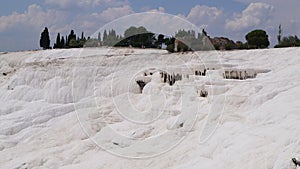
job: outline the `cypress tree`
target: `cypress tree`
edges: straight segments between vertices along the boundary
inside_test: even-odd
[[[70,41],[73,39],[76,41],[76,33],[75,35],[74,30],[71,30],[71,31],[68,37],[67,45],[69,46]]]
[[[103,42],[107,40],[108,34],[107,36],[107,32],[108,31],[104,30],[103,37]]]
[[[277,36],[278,44],[282,43],[281,42],[281,38],[282,30],[281,25],[280,23],[279,28],[278,35]]]
[[[82,32],[81,36],[81,40],[85,39],[84,38],[84,32]]]
[[[64,48],[65,46],[65,41],[64,36],[62,36],[60,44],[61,44],[61,48]]]
[[[65,42],[65,46],[68,47],[68,38],[66,34]]]
[[[54,48],[62,48],[60,36],[60,33],[57,34],[56,43],[54,44]]]
[[[99,31],[98,36],[98,41],[101,42],[101,33]]]
[[[41,34],[40,43],[40,47],[42,47],[44,49],[50,49],[50,39],[49,32],[47,27],[46,26],[44,30]]]

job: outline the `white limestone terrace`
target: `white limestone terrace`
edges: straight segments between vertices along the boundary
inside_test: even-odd
[[[84,49],[70,49],[0,53],[0,169],[25,169],[50,168],[71,169],[75,168],[108,169],[130,168],[135,169],[197,169],[201,168],[210,169],[222,168],[235,169],[245,168],[280,169],[295,169],[292,158],[300,159],[300,65],[299,48],[229,51],[224,52],[208,51],[170,54],[162,50],[123,48],[86,48]],[[164,71],[171,75],[181,74],[183,78],[172,85],[165,83],[159,71]],[[224,78],[226,71],[251,72],[256,75],[251,78],[236,78],[237,74],[233,73],[234,78]],[[148,81],[141,92],[136,80]],[[205,68],[205,76],[195,75],[195,71],[204,72]],[[207,91],[207,97],[200,97],[201,91]]]

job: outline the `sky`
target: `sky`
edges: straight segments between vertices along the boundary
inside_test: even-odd
[[[72,28],[79,36],[83,30],[86,36],[91,35],[105,25],[119,18],[132,14],[146,12],[157,12],[169,14],[177,16],[190,22],[197,27],[204,27],[211,37],[219,37],[224,36],[236,41],[241,41],[245,42],[245,35],[249,32],[255,29],[263,29],[267,31],[271,43],[271,47],[277,43],[276,37],[278,33],[278,27],[281,23],[283,31],[283,36],[294,35],[300,36],[300,13],[298,9],[300,5],[300,0],[294,0],[219,0],[165,0],[161,1],[155,0],[66,0],[28,0],[24,1],[16,0],[2,0],[0,7],[0,51],[15,51],[39,49],[39,39],[44,27],[48,27],[52,45],[55,40],[57,32],[67,36]],[[158,22],[157,27],[163,29],[160,24]],[[149,15],[149,23],[151,19]]]

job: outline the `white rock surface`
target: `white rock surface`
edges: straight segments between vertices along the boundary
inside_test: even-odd
[[[290,160],[294,157],[300,159],[300,56],[300,48],[275,49],[222,52],[202,52],[183,54],[168,54],[163,50],[90,48],[92,49],[82,49],[32,51],[8,53],[0,55],[0,169],[26,169],[49,168],[72,169],[76,168],[103,169],[118,169],[122,168],[141,169],[196,169],[200,168],[213,169],[219,168],[238,169],[242,168],[283,169],[295,168]],[[158,72],[151,76],[151,81],[145,87],[142,94],[135,92],[138,88],[131,83],[136,73],[153,68],[171,71],[171,66],[176,67],[176,73],[182,73],[185,80],[176,82],[172,87],[161,82]],[[259,70],[256,78],[244,80],[223,79],[222,72],[229,69]],[[194,77],[186,67],[193,65],[192,69],[205,67],[201,63],[207,63],[206,67],[215,68],[209,70],[207,77]],[[203,88],[208,90],[208,98],[197,97],[197,91]]]

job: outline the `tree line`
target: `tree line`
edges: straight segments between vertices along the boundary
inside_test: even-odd
[[[54,49],[63,48],[70,48],[93,47],[107,46],[122,47],[150,48],[166,49],[170,52],[182,51],[203,50],[210,50],[206,46],[210,45],[209,39],[205,30],[202,31],[202,33],[197,33],[193,30],[179,30],[175,32],[175,36],[168,36],[161,34],[156,34],[149,31],[144,27],[136,27],[132,26],[124,31],[123,35],[118,35],[114,29],[109,30],[105,30],[102,34],[99,31],[97,38],[84,37],[84,33],[83,31],[80,38],[75,34],[74,30],[71,30],[70,34],[66,36],[61,36],[60,32],[57,35],[56,40],[53,46]],[[44,49],[51,49],[50,42],[49,32],[47,26],[41,34],[40,42],[40,46]]]
[[[53,46],[54,49],[67,48],[78,48],[83,47],[87,40],[84,36],[84,32],[82,32],[81,37],[79,37],[75,34],[74,30],[71,30],[70,34],[65,36],[65,37],[60,35],[62,34],[58,33],[56,39],[56,40]],[[53,48],[50,45],[50,40],[48,28],[46,27],[42,33],[41,34],[40,43],[40,47],[42,47],[44,49],[49,49]]]
[[[54,49],[69,48],[96,47],[104,46],[125,47],[148,48],[154,48],[165,49],[171,52],[180,52],[202,50],[215,50],[213,49],[221,50],[244,49],[251,49],[268,48],[270,44],[268,33],[264,30],[258,29],[250,32],[245,35],[246,43],[239,41],[235,42],[225,37],[219,37],[211,38],[204,29],[200,32],[197,33],[193,30],[178,30],[174,36],[166,36],[162,34],[156,34],[149,31],[144,27],[136,27],[132,26],[124,31],[123,35],[118,35],[114,29],[108,30],[104,30],[103,35],[99,32],[97,37],[89,38],[91,37],[86,38],[83,31],[80,36],[77,36],[73,30],[70,31],[69,35],[63,36],[59,33],[57,34],[55,42],[53,46]],[[283,47],[300,46],[300,39],[296,36],[292,36],[282,37],[282,29],[280,24],[277,37],[278,43],[275,48]],[[43,49],[51,49],[49,31],[46,26],[41,34],[40,45]]]
[[[300,40],[296,35],[292,36],[287,36],[282,38],[282,28],[280,24],[279,26],[278,34],[277,36],[278,44],[274,46],[275,48],[290,47],[299,47],[300,45]]]

